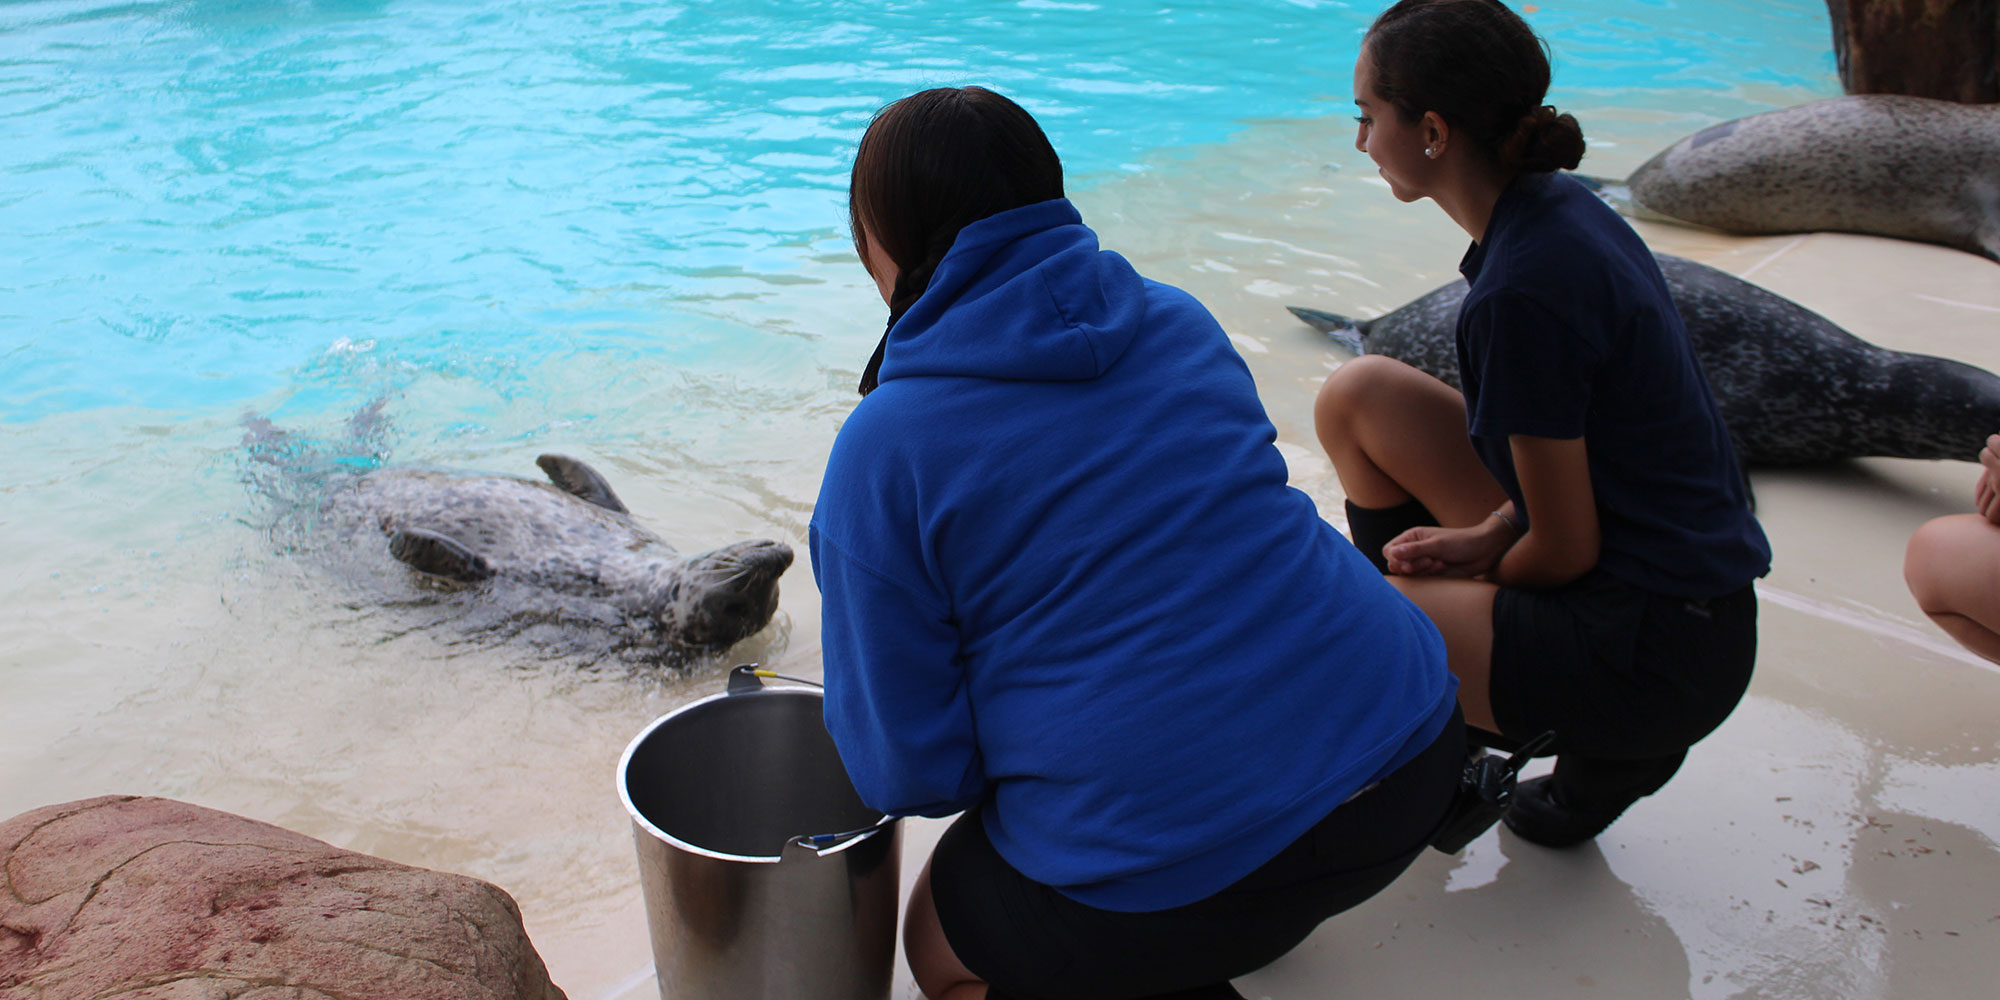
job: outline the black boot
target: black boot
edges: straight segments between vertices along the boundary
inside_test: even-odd
[[[1553,774],[1518,783],[1509,808],[1502,818],[1503,823],[1516,835],[1532,843],[1551,848],[1571,847],[1593,839],[1621,815],[1624,807],[1611,810],[1578,810],[1566,805],[1555,784]]]
[[[1685,758],[1685,750],[1657,758],[1607,760],[1571,754],[1558,756],[1554,774],[1519,783],[1503,822],[1513,833],[1533,843],[1554,848],[1574,846],[1598,836],[1635,801],[1660,789],[1678,769]]]

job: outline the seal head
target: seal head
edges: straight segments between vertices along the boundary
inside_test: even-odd
[[[677,566],[662,567],[650,595],[650,616],[659,623],[657,627],[683,645],[720,650],[761,630],[774,616],[779,598],[779,579],[795,559],[790,546],[763,538],[728,545],[690,558]]]
[[[1825,99],[1722,123],[1685,138],[1654,156],[1621,185],[1607,185],[1599,192],[1628,215],[1667,218],[1736,234],[1843,231],[1942,244],[2000,261],[2000,105],[1972,105],[1910,96],[1870,94]]]

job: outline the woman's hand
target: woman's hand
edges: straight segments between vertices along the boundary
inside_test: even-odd
[[[1977,509],[1991,524],[2000,525],[2000,434],[1990,435],[1979,457],[1984,470],[1975,488],[1975,504]]]
[[[1395,575],[1477,578],[1490,572],[1516,540],[1513,527],[1499,517],[1490,517],[1479,525],[1465,528],[1419,527],[1408,530],[1390,541],[1383,549],[1389,571]]]

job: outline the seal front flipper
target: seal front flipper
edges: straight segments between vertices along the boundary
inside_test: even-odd
[[[618,513],[630,513],[603,477],[585,463],[564,455],[544,454],[537,458],[536,463],[558,487],[588,502]]]
[[[1286,306],[1291,313],[1357,355],[1367,353],[1363,342],[1373,321],[1356,321],[1344,316],[1306,307]]]
[[[463,582],[470,582],[493,576],[493,571],[487,560],[473,553],[454,539],[431,531],[411,528],[394,531],[389,538],[389,550],[394,557],[423,573]]]

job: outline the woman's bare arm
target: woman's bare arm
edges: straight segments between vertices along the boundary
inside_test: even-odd
[[[1529,589],[1545,589],[1572,582],[1596,566],[1600,553],[1601,535],[1584,438],[1556,439],[1514,435],[1508,438],[1527,511],[1529,531],[1507,551],[1491,575],[1496,583]]]

